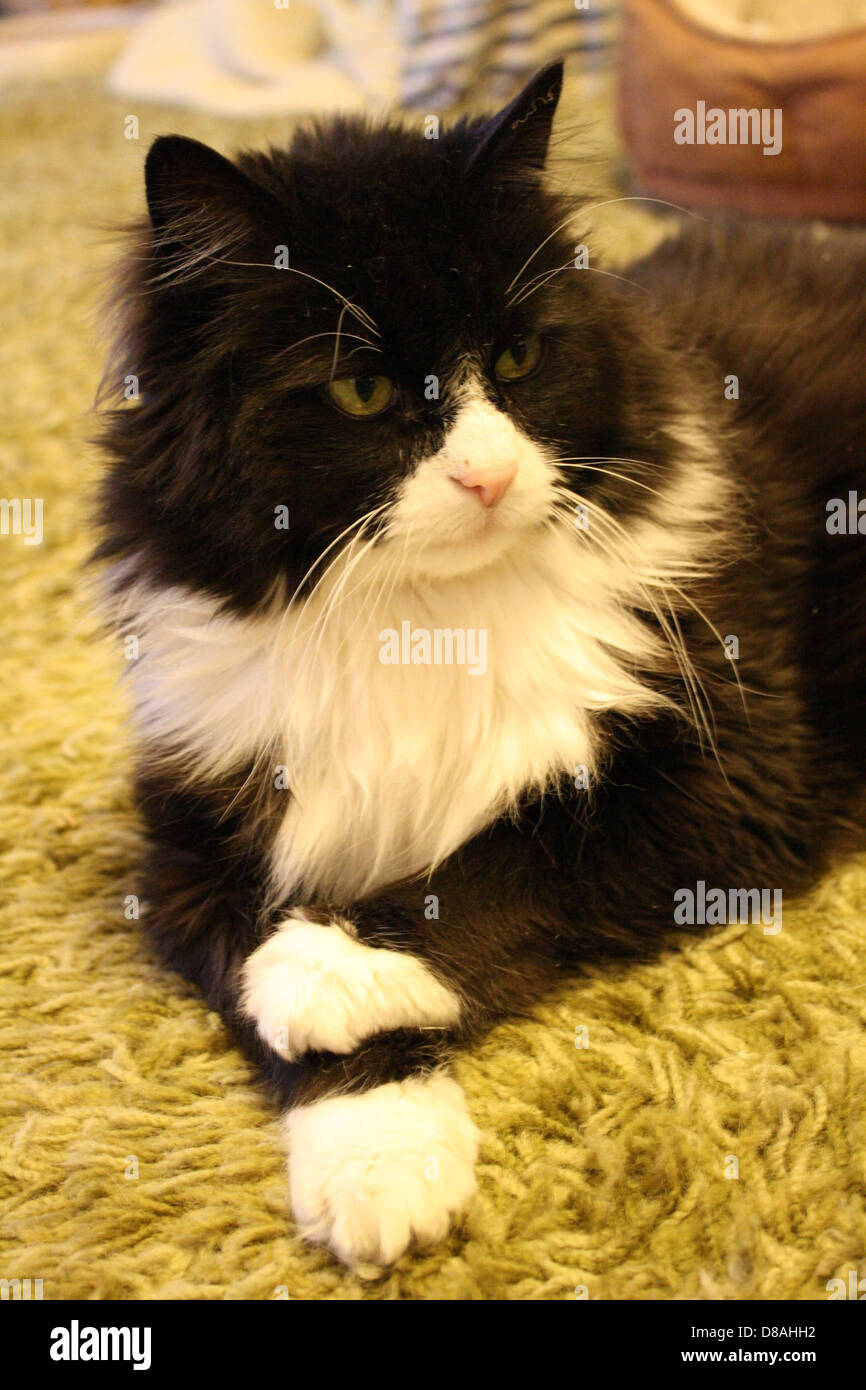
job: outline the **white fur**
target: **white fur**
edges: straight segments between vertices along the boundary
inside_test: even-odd
[[[471,380],[460,394],[459,410],[439,450],[419,462],[411,476],[402,483],[388,518],[389,540],[401,546],[401,568],[407,576],[415,574],[438,580],[459,576],[462,580],[503,556],[543,522],[549,511],[553,470],[543,451],[504,413],[494,406]],[[517,473],[502,500],[493,509],[482,506],[478,498],[454,483],[454,477],[467,469],[500,469],[509,462],[516,465]]]
[[[411,1244],[426,1245],[444,1238],[453,1217],[467,1209],[476,1190],[474,1170],[480,1136],[468,1113],[461,1088],[442,1072],[385,1085],[357,1095],[337,1096],[289,1112],[284,1122],[289,1149],[290,1192],[296,1220],[306,1239],[327,1243],[344,1262],[368,1261],[386,1265],[397,1259]]]
[[[549,517],[559,481],[554,462],[503,414],[470,390],[444,445],[402,485],[389,516],[386,540],[375,547],[349,541],[306,604],[276,597],[268,614],[243,620],[223,613],[212,599],[180,589],[155,591],[144,581],[131,583],[115,619],[141,640],[141,657],[130,670],[143,736],[154,745],[179,744],[190,777],[225,773],[253,755],[265,759],[265,774],[291,787],[272,862],[274,895],[326,896],[347,902],[364,890],[431,867],[515,803],[521,792],[597,762],[596,713],[606,710],[645,711],[660,701],[632,672],[658,659],[662,648],[635,612],[648,591],[678,605],[674,586],[708,563],[716,521],[728,503],[699,420],[686,419],[676,432],[683,461],[652,515],[630,525],[624,537],[591,516],[591,535]],[[382,665],[379,634],[408,620],[413,628],[486,630],[487,670],[481,675],[455,665]],[[518,473],[499,507],[485,508],[447,474],[461,457],[476,465],[507,455],[518,462]]]
[[[261,1039],[289,1061],[312,1049],[350,1054],[363,1041],[378,1033],[403,1027],[444,1028],[459,1021],[460,1001],[423,962],[406,953],[366,946],[349,935],[338,920],[328,926],[308,923],[295,914],[248,957],[243,969],[241,998],[244,1012],[255,1021]]]

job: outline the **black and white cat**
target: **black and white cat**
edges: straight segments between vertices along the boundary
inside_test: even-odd
[[[299,1228],[347,1260],[393,1261],[412,1243],[436,1241],[472,1199],[478,1134],[447,1060],[498,1020],[525,1013],[582,960],[651,953],[677,936],[676,895],[699,884],[799,893],[854,835],[866,768],[866,563],[858,529],[828,526],[828,502],[866,491],[865,262],[842,237],[705,227],[669,243],[620,281],[584,263],[579,202],[564,204],[540,178],[563,73],[553,65],[495,117],[460,121],[433,140],[395,126],[340,119],[302,131],[287,149],[226,158],[187,138],[157,139],[145,165],[149,220],[136,229],[118,297],[121,324],[110,390],[137,381],[139,400],[109,412],[100,523],[111,621],[140,647],[130,673],[140,747],[138,796],[147,831],[143,915],[160,955],[199,986],[273,1085],[285,1115],[292,1201]]]

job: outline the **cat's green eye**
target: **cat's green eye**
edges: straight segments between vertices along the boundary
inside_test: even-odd
[[[495,374],[500,380],[512,381],[521,379],[530,375],[540,363],[543,355],[542,339],[536,334],[514,339],[511,344],[496,360],[494,367]]]
[[[395,396],[394,384],[389,377],[381,375],[370,375],[330,380],[325,387],[326,396],[341,411],[353,417],[371,417],[383,413],[391,404]]]

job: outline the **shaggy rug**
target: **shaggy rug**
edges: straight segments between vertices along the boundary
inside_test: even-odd
[[[3,599],[0,613],[0,911],[2,915],[2,1237],[0,1277],[43,1278],[45,1298],[128,1299],[823,1299],[828,1279],[866,1273],[866,863],[849,863],[797,910],[787,904],[780,934],[734,926],[646,967],[597,971],[571,983],[529,1023],[501,1027],[456,1066],[483,1136],[479,1200],[464,1225],[436,1250],[403,1259],[391,1272],[347,1271],[293,1233],[277,1121],[221,1027],[192,991],[158,967],[123,904],[131,889],[138,833],[127,790],[129,755],[118,674],[123,662],[90,618],[77,571],[89,545],[86,496],[97,470],[88,414],[101,367],[95,329],[100,251],[94,228],[141,208],[141,163],[151,136],[177,128],[226,148],[284,134],[283,122],[229,123],[153,108],[140,112],[139,139],[125,139],[129,110],[103,96],[96,79],[78,77],[40,87],[17,83],[0,95],[0,355],[3,381],[0,495],[44,500],[43,544],[0,535]]]

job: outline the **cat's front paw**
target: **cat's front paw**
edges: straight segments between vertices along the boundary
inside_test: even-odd
[[[245,1014],[255,1022],[261,1039],[288,1061],[314,1049],[348,1054],[372,1035],[404,1027],[449,1027],[459,1021],[460,1000],[421,960],[407,953],[370,947],[352,937],[349,925],[336,921],[326,926],[308,922],[299,914],[290,918],[244,962],[240,1003]]]
[[[288,1142],[291,1200],[300,1231],[309,1240],[327,1244],[344,1263],[392,1264],[410,1245],[425,1246],[444,1238],[454,1218],[468,1208],[476,1189],[475,1166],[480,1135],[469,1115],[460,1085],[440,1072],[380,1086],[358,1095],[336,1096],[288,1112],[285,1123]]]

